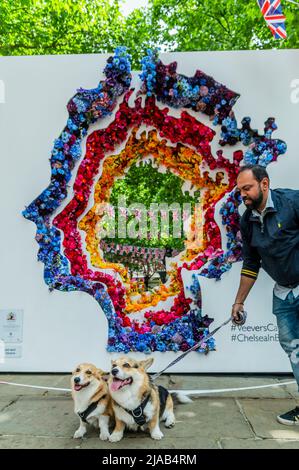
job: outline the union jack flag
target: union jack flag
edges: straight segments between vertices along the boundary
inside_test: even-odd
[[[259,6],[264,17],[264,18],[268,25],[273,35],[277,39],[286,39],[287,36],[285,24],[286,17],[283,15],[282,11],[281,0],[257,0]]]

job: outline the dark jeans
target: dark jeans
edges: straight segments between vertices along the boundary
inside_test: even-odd
[[[281,300],[273,294],[273,314],[277,317],[277,322],[280,344],[289,357],[295,378],[297,382],[299,391],[299,295],[296,299],[291,291],[285,300]]]

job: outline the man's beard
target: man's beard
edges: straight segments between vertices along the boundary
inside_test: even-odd
[[[261,204],[263,200],[263,193],[260,187],[259,190],[259,194],[255,199],[244,197],[243,200],[244,204],[246,200],[250,201],[249,203],[245,204],[247,208],[251,209],[252,210],[257,210]]]

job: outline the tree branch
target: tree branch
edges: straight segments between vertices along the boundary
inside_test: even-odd
[[[217,21],[219,24],[224,30],[228,35],[230,32],[228,28],[223,25],[223,24],[218,17],[206,12],[205,14],[211,18]]]

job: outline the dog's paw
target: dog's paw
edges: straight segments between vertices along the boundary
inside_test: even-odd
[[[159,430],[155,430],[157,431],[151,433],[151,437],[156,440],[159,440],[163,438],[164,437],[163,433]]]
[[[79,428],[74,434],[73,438],[76,439],[83,438],[86,433],[87,432]]]
[[[165,422],[165,427],[169,429],[173,427],[174,427],[175,423],[174,421],[170,422],[165,421],[167,422]]]
[[[114,432],[110,435],[109,440],[111,442],[118,442],[122,439],[123,435],[123,434],[118,432]]]
[[[169,416],[165,421],[165,426],[166,428],[170,428],[174,427],[175,423],[175,419],[174,416]]]
[[[106,431],[102,432],[101,432],[99,436],[101,440],[105,441],[109,439],[110,435],[109,432],[104,432]]]

